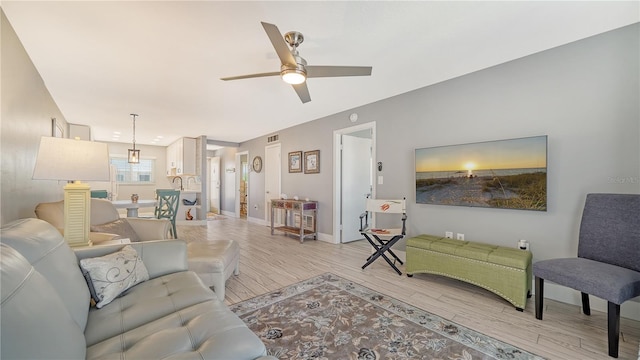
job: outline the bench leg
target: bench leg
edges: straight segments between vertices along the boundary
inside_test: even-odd
[[[618,357],[619,339],[620,315],[620,305],[608,301],[608,344],[609,356],[616,358]]]
[[[590,308],[590,306],[589,295],[583,292],[581,292],[582,304],[583,314],[587,315],[591,315]]]
[[[544,279],[535,276],[535,315],[538,320],[542,320],[543,314],[543,305]]]

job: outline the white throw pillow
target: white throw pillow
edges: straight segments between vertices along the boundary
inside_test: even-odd
[[[94,258],[89,258],[80,260],[80,265],[85,276],[93,298],[96,302],[96,307],[100,308],[106,305],[112,301],[125,291],[137,284],[149,279],[149,274],[144,264],[134,248],[128,245],[117,252],[100,257]]]

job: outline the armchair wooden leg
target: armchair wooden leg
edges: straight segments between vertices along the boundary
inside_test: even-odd
[[[537,320],[542,320],[543,314],[543,309],[544,287],[544,279],[535,276],[535,311]]]
[[[581,292],[582,298],[582,302],[583,314],[587,315],[591,315],[590,310],[590,306],[589,295],[583,292]]]
[[[620,305],[608,301],[608,340],[609,356],[616,358],[618,357],[619,339],[620,315]]]

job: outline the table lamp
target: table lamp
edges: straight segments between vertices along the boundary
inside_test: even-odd
[[[89,239],[90,223],[90,211],[91,201],[89,185],[79,181],[109,181],[110,173],[108,147],[106,143],[42,136],[32,179],[49,180],[67,180],[68,184],[64,188],[64,237],[70,246],[88,246],[92,245]]]

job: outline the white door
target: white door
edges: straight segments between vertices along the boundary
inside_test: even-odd
[[[272,199],[276,199],[279,198],[281,191],[281,144],[277,144],[273,145],[265,146],[265,156],[263,169],[265,173],[265,219],[270,225],[271,213],[270,204]]]
[[[210,197],[210,211],[219,214],[221,213],[220,208],[220,184],[221,180],[220,175],[220,157],[211,157],[209,159],[210,179],[209,184],[209,188],[208,192]]]
[[[363,237],[359,231],[360,224],[359,219],[359,215],[364,212],[367,196],[371,196],[372,186],[372,155],[371,151],[372,143],[371,139],[344,134],[342,137],[342,197],[342,235],[341,242],[344,243],[362,239]]]

